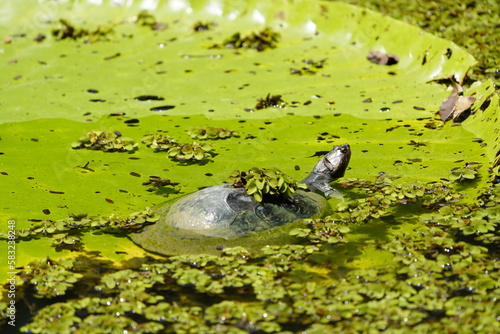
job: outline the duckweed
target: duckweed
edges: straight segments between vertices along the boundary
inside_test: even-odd
[[[364,191],[371,196],[346,201],[339,205],[338,210],[331,218],[336,221],[345,222],[363,222],[371,218],[379,218],[390,214],[392,209],[397,204],[415,204],[419,203],[423,206],[429,208],[439,207],[445,203],[452,203],[458,201],[461,195],[455,191],[449,181],[444,181],[432,182],[425,184],[419,181],[404,182],[393,187],[392,182],[396,177],[381,175],[373,182],[354,178],[348,179],[342,185],[347,188],[354,187]]]
[[[443,181],[425,184],[415,182],[395,184],[395,177],[381,176],[372,182],[358,179],[344,179],[344,187],[365,191],[366,196],[340,205],[334,214],[320,220],[306,220],[304,226],[289,232],[303,239],[299,244],[264,247],[259,254],[253,254],[243,247],[227,248],[221,247],[218,255],[199,254],[171,256],[161,260],[143,259],[137,267],[127,269],[106,267],[96,276],[94,267],[91,274],[82,260],[46,260],[34,262],[21,271],[17,288],[20,296],[35,288],[35,298],[58,299],[41,309],[22,330],[37,333],[67,333],[88,331],[93,326],[102,332],[125,331],[136,333],[243,333],[247,332],[288,333],[332,331],[339,332],[438,332],[445,328],[451,332],[459,332],[465,328],[473,328],[480,332],[494,332],[496,325],[496,297],[500,291],[499,276],[495,264],[499,217],[500,185],[492,184],[478,199],[475,205],[461,205],[452,182]],[[428,213],[411,218],[408,227],[390,231],[390,242],[383,237],[360,241],[351,237],[351,233],[371,224],[378,215],[354,215],[369,207],[369,212],[376,213],[374,207],[379,206],[381,217],[410,204],[420,204]],[[41,237],[45,235],[59,236],[83,225],[105,230],[135,219],[119,219],[95,220],[79,214],[71,220],[39,223],[29,231]],[[325,263],[324,259],[336,254],[342,255],[345,247],[352,247],[361,253],[377,253],[390,258],[391,262],[362,268],[339,262]],[[382,193],[391,198],[384,207],[372,200],[363,200]],[[134,214],[147,222],[150,212]],[[339,216],[347,212],[353,219],[338,220]],[[1,304],[3,315],[7,304]],[[88,279],[95,280],[95,284],[88,284]],[[82,297],[74,298],[75,292]]]

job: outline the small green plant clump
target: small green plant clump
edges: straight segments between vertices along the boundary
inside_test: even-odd
[[[267,27],[262,30],[258,32],[254,32],[248,35],[242,36],[240,32],[235,33],[231,36],[222,42],[223,47],[233,49],[238,49],[243,48],[250,49],[254,49],[260,52],[270,48],[276,48],[278,42],[280,38],[280,34],[274,31],[271,28]]]
[[[192,138],[196,140],[207,140],[224,139],[232,137],[239,137],[239,132],[224,128],[206,126],[208,127],[204,127],[194,128],[188,131],[188,135]]]
[[[215,22],[207,22],[197,21],[192,27],[193,31],[198,32],[207,31],[211,29],[217,25]]]
[[[113,27],[99,27],[94,30],[90,31],[82,28],[78,28],[73,25],[68,21],[64,19],[60,19],[58,23],[57,27],[52,30],[52,35],[58,40],[68,39],[77,40],[83,38],[86,43],[91,43],[96,42],[100,40],[109,40],[108,36],[113,32]]]
[[[190,144],[179,144],[172,138],[167,135],[157,134],[147,135],[143,138],[142,142],[148,146],[158,151],[166,151],[169,157],[176,160],[187,161],[198,161],[212,156],[211,149],[212,151],[212,146],[208,144],[200,144],[194,141]]]
[[[259,98],[257,104],[255,105],[255,109],[262,109],[271,107],[278,108],[282,108],[286,107],[287,103],[283,100],[281,95],[273,95],[269,94],[264,98]]]
[[[212,150],[212,146],[208,144],[200,144],[194,141],[190,144],[184,144],[171,148],[168,152],[168,156],[176,160],[186,161],[189,160],[199,161],[212,156],[210,152]]]
[[[450,174],[449,177],[450,180],[456,182],[461,183],[474,180],[478,175],[478,170],[481,166],[480,164],[474,163],[467,163],[462,167],[457,167],[452,169]]]
[[[126,137],[122,137],[118,131],[113,132],[107,131],[92,131],[79,138],[77,142],[72,143],[72,149],[82,149],[99,150],[107,152],[121,152],[132,151],[137,149],[137,143],[133,139]]]
[[[149,134],[145,136],[144,136],[142,140],[142,144],[143,143],[147,146],[158,151],[164,151],[162,150],[168,151],[170,148],[175,147],[179,145],[175,139],[167,135],[159,134]]]
[[[151,30],[158,31],[164,30],[168,28],[168,24],[158,22],[154,16],[146,10],[142,10],[134,19],[135,23],[140,26],[142,26],[149,27]]]
[[[261,202],[265,199],[280,198],[290,198],[298,188],[306,188],[305,184],[299,184],[295,179],[276,168],[272,168],[268,169],[255,167],[247,171],[241,171],[237,170],[233,171],[227,179],[226,182],[236,188],[245,187],[248,195],[252,195],[256,201]]]

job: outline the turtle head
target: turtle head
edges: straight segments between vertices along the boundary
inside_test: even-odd
[[[349,144],[335,145],[332,150],[325,155],[316,165],[313,170],[313,174],[315,172],[327,173],[332,177],[332,181],[341,177],[343,177],[348,166],[350,160],[351,154],[351,150]]]
[[[317,162],[310,174],[301,182],[306,184],[309,190],[320,193],[326,196],[331,196],[339,192],[329,186],[329,183],[343,176],[344,175],[349,163],[351,155],[351,150],[349,144],[344,144],[342,145],[337,145]]]

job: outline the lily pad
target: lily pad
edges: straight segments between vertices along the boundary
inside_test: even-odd
[[[154,19],[169,24],[169,28],[157,33],[137,23],[136,19],[141,10],[153,10],[138,3],[117,6],[86,4],[63,5],[43,3],[34,6],[28,1],[15,8],[7,8],[1,23],[11,40],[1,48],[8,62],[3,65],[2,114],[1,163],[5,185],[1,191],[5,200],[4,217],[16,219],[18,228],[29,228],[29,220],[58,219],[77,213],[106,216],[113,212],[122,216],[166,200],[155,193],[146,193],[142,185],[150,175],[159,175],[180,184],[181,193],[193,192],[197,187],[221,183],[231,170],[256,166],[283,168],[300,179],[309,172],[316,152],[329,150],[334,143],[349,142],[355,151],[350,176],[366,177],[381,172],[432,181],[437,176],[446,177],[462,156],[473,156],[475,162],[489,164],[481,155],[483,149],[472,142],[473,135],[455,127],[432,131],[425,127],[447,94],[445,87],[429,81],[454,76],[461,79],[475,59],[452,43],[421,32],[416,28],[367,10],[344,4],[303,1],[294,4],[248,3],[243,9],[234,1],[221,2],[205,1],[184,2],[164,1],[154,7]],[[140,146],[137,151],[106,153],[71,149],[70,144],[83,134],[95,131],[116,131],[137,142],[149,133],[165,133],[183,142],[192,126],[228,128],[243,134],[241,138],[231,138],[213,146],[216,156],[200,164],[185,165]],[[271,27],[281,35],[276,47],[261,52],[253,50],[212,49],[211,44],[224,41],[230,33],[255,31],[257,27]],[[91,41],[60,39],[49,34],[60,18],[91,32],[99,26],[113,27],[108,39]],[[267,108],[250,112],[244,111],[269,93],[282,95],[291,105],[285,108]],[[391,67],[374,64],[366,59],[371,49],[398,54],[399,62]],[[292,75],[289,68],[321,63],[314,75]],[[190,28],[201,17],[217,24],[207,31],[197,32]],[[32,41],[40,32],[48,37],[42,41]],[[412,41],[411,45],[402,43],[402,37]],[[29,207],[25,205],[25,198],[31,198]],[[94,236],[98,248],[102,240]],[[159,104],[175,106],[163,109]],[[463,146],[464,139],[472,144]]]

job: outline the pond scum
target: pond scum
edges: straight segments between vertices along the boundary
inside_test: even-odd
[[[332,215],[322,220],[306,220],[303,228],[295,228],[289,233],[304,239],[299,245],[267,246],[257,255],[242,247],[221,248],[218,255],[202,254],[140,259],[113,268],[106,262],[83,252],[76,258],[46,259],[33,262],[21,271],[16,287],[18,296],[24,306],[18,312],[31,312],[32,317],[21,331],[36,333],[274,333],[321,333],[332,332],[355,333],[436,333],[445,331],[449,333],[494,333],[497,328],[499,285],[498,266],[498,223],[500,219],[500,182],[493,177],[491,186],[479,197],[474,205],[456,204],[460,196],[455,190],[456,184],[446,181],[430,183],[408,182],[393,186],[391,177],[380,176],[373,182],[357,179],[344,179],[344,186],[365,192],[366,196],[347,202]],[[382,238],[364,241],[355,250],[364,254],[383,252],[393,259],[390,264],[360,269],[325,264],[325,259],[342,250],[349,241],[349,234],[379,217],[384,218],[407,205],[417,205],[427,209],[427,213],[415,218],[411,229],[391,230],[388,243]],[[41,222],[28,230],[19,230],[19,238],[50,236],[55,246],[78,249],[78,242],[73,237],[84,231],[98,231],[112,233],[125,233],[157,220],[153,212],[146,210],[122,219],[116,217],[104,218],[73,217],[55,222]],[[2,321],[6,321],[7,303],[0,303]]]

